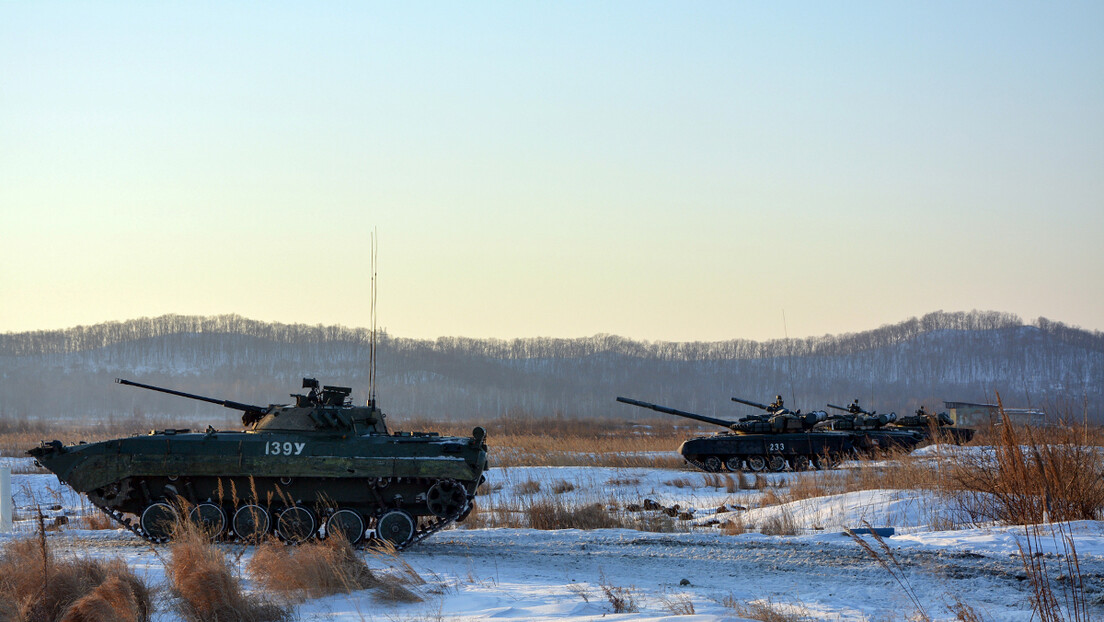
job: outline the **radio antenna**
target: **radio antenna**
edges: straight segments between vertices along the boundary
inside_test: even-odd
[[[370,248],[371,279],[370,296],[370,340],[369,363],[369,402],[373,407],[376,402],[376,353],[377,331],[376,309],[377,287],[377,266],[378,232],[374,229],[372,230]]]
[[[791,393],[791,404],[796,402],[793,377],[792,360],[793,345],[788,336],[788,329],[784,309],[782,309],[782,316],[784,328],[784,334],[787,345],[787,369],[789,377]]]

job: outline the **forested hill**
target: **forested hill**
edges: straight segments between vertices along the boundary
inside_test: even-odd
[[[719,342],[648,342],[607,335],[575,339],[536,338],[508,340],[452,338],[419,340],[377,335],[377,394],[384,410],[400,420],[409,417],[487,419],[509,414],[640,417],[656,414],[614,402],[621,395],[731,419],[753,411],[728,400],[733,395],[765,403],[780,392],[794,408],[823,408],[826,402],[845,404],[855,397],[878,411],[909,411],[921,403],[941,409],[943,400],[990,402],[998,391],[1007,406],[1045,408],[1049,413],[1073,417],[1100,415],[1104,404],[1104,333],[1073,328],[1041,318],[1030,324],[1011,314],[977,311],[966,313],[938,312],[860,333],[760,342],[739,339]],[[286,403],[288,393],[299,392],[303,375],[316,377],[325,384],[352,386],[358,403],[367,398],[370,334],[366,329],[265,323],[234,316],[201,317],[172,315],[68,329],[0,334],[0,417],[74,416],[92,418],[164,413],[184,419],[224,412],[215,406],[114,384],[117,377],[253,404]]]

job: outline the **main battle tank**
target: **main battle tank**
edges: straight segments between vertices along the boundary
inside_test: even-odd
[[[309,394],[293,394],[294,404],[263,407],[206,397],[120,379],[115,382],[221,405],[242,411],[246,431],[218,431],[210,427],[202,433],[170,429],[101,442],[66,446],[55,440],[27,452],[116,521],[145,539],[158,543],[168,539],[179,509],[188,512],[188,518],[205,526],[214,537],[253,542],[271,533],[291,544],[339,532],[354,544],[369,534],[402,549],[469,515],[487,463],[484,428],[476,427],[470,437],[443,437],[436,433],[390,433],[373,398],[364,408],[351,406],[349,387],[323,386],[309,377],[302,382]]]
[[[844,412],[846,414],[830,414],[825,422],[818,424],[817,429],[848,431],[856,435],[856,444],[858,449],[867,455],[873,456],[880,452],[891,450],[911,451],[924,441],[924,436],[916,430],[894,425],[897,420],[896,413],[880,414],[862,409],[856,400],[847,408],[828,403],[828,407]]]
[[[922,405],[913,415],[900,418],[894,423],[894,427],[915,431],[922,435],[925,441],[932,440],[944,440],[959,445],[967,443],[972,439],[975,433],[975,429],[957,427],[947,413],[943,412],[937,414],[927,412]]]
[[[840,431],[813,431],[814,426],[826,418],[826,413],[818,411],[803,414],[785,409],[779,401],[769,406],[736,398],[731,399],[763,409],[767,414],[730,421],[701,415],[624,397],[616,397],[619,402],[708,423],[726,428],[726,432],[687,440],[680,445],[679,452],[689,463],[707,472],[750,470],[755,473],[766,470],[782,471],[789,467],[799,471],[810,468],[832,468],[841,460],[853,454],[856,450],[855,435]]]

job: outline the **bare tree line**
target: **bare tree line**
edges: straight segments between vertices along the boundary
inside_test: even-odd
[[[1042,318],[1028,325],[1013,314],[974,311],[952,313],[938,312],[860,333],[759,342],[739,339],[717,342],[647,342],[607,334],[577,339],[534,338],[505,340],[454,337],[420,340],[379,335],[377,390],[383,408],[392,415],[476,419],[518,414],[634,417],[642,414],[612,401],[616,395],[627,395],[721,417],[738,417],[750,411],[727,400],[733,395],[767,403],[778,392],[793,406],[808,409],[856,398],[879,411],[907,411],[920,404],[940,408],[943,400],[990,401],[998,390],[1008,405],[1040,407],[1063,417],[1097,416],[1104,401],[1100,379],[1104,377],[1104,333],[1087,331]],[[218,407],[113,384],[117,375],[225,399],[260,404],[285,401],[303,376],[317,376],[323,383],[353,386],[356,400],[367,398],[369,330],[361,328],[264,323],[232,315],[208,317],[171,315],[60,330],[0,334],[0,417],[102,417],[149,413],[190,419],[220,411]]]

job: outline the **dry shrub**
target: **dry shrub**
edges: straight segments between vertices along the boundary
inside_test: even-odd
[[[836,491],[830,488],[827,478],[815,472],[805,473],[803,477],[795,477],[792,481],[788,493],[788,501],[796,501],[804,499],[821,497],[835,494]]]
[[[541,483],[533,479],[531,479],[518,483],[514,488],[515,493],[519,495],[531,495],[541,491]]]
[[[777,515],[766,520],[760,527],[760,533],[767,535],[793,536],[798,534],[798,527],[792,513],[783,508]]]
[[[561,494],[575,490],[575,485],[571,482],[564,480],[560,480],[555,482],[553,486],[552,492],[556,494]]]
[[[662,595],[658,598],[660,603],[666,611],[672,615],[695,615],[696,611],[692,600],[685,594],[677,594],[669,596]]]
[[[143,622],[149,619],[151,608],[151,591],[120,558],[105,561],[80,558],[55,559],[41,530],[37,538],[12,540],[0,552],[0,619],[15,622],[29,622],[43,620],[60,620],[64,622]]]
[[[585,530],[624,527],[622,521],[608,511],[603,504],[595,502],[578,504],[566,503],[561,499],[542,497],[525,508],[526,517],[531,528],[543,530],[570,529],[581,529]]]
[[[741,471],[737,475],[737,485],[738,489],[743,490],[747,490],[752,488],[752,485],[748,478],[747,472]]]
[[[267,591],[280,592],[290,597],[303,598],[312,598],[376,587],[379,581],[345,538],[336,533],[323,540],[312,540],[298,547],[289,547],[277,541],[269,540],[260,545],[246,567],[250,576]]]
[[[743,515],[736,515],[726,522],[721,524],[722,532],[726,535],[740,535],[747,532],[748,528],[742,516]]]
[[[1104,512],[1104,457],[1099,448],[1091,443],[1085,430],[1067,427],[1057,427],[1044,429],[1014,428],[1001,406],[1003,424],[999,432],[999,442],[994,446],[992,454],[959,452],[952,456],[948,490],[959,502],[960,508],[975,521],[993,520],[1008,524],[1033,524],[1050,521],[1097,520]]]
[[[118,567],[110,570],[111,574],[93,590],[82,597],[71,606],[60,622],[115,622],[149,620],[150,596],[148,588],[135,577],[120,559],[114,561]]]
[[[604,574],[604,572],[600,571],[600,586],[608,601],[611,605],[613,613],[634,613],[640,611],[636,600],[636,590],[631,587],[622,587],[616,586],[609,582]]]
[[[695,489],[698,488],[694,485],[693,481],[686,477],[681,477],[672,480],[668,480],[663,483],[666,485],[681,489],[685,488]]]
[[[170,560],[166,565],[166,572],[181,613],[185,619],[197,622],[223,622],[231,620],[245,622],[281,621],[290,618],[290,612],[285,608],[243,593],[239,579],[235,576],[227,559],[209,540],[203,531],[189,521],[178,521],[174,529]]]
[[[1089,612],[1089,603],[1072,532],[1067,523],[1056,523],[1049,534],[1055,540],[1060,540],[1062,551],[1058,556],[1058,577],[1051,578],[1052,572],[1046,556],[1041,553],[1042,528],[1036,524],[1024,527],[1026,537],[1017,543],[1024,569],[1031,587],[1033,608],[1041,622],[1087,621],[1091,619]],[[1055,582],[1061,585],[1056,591]]]
[[[608,484],[612,486],[634,486],[641,483],[641,479],[638,477],[624,477],[622,478],[612,478],[607,481]]]
[[[793,607],[778,605],[769,600],[763,601],[743,602],[730,595],[725,597],[722,601],[722,605],[732,610],[741,617],[762,622],[806,622],[810,620],[807,616],[793,611]]]
[[[788,502],[788,498],[773,488],[768,488],[758,496],[758,501],[759,507],[767,507],[782,504]]]
[[[81,520],[83,528],[91,530],[106,530],[115,529],[119,526],[107,515],[98,511],[93,511],[83,516]]]

